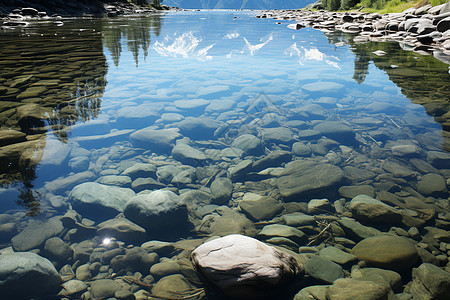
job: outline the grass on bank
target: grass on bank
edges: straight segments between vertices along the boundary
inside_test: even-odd
[[[402,12],[407,9],[413,7],[418,8],[431,3],[432,6],[443,4],[450,0],[402,0],[322,0],[322,3],[325,8],[330,11],[350,11],[359,10],[365,12],[385,14],[386,13],[395,13]]]

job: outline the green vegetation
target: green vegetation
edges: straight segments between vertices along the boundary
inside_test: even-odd
[[[430,4],[434,6],[442,4],[447,2],[450,0],[323,0],[322,3],[325,9],[330,11],[347,10],[351,10],[358,9],[367,12],[389,13],[400,12],[412,7],[420,7],[425,5]]]

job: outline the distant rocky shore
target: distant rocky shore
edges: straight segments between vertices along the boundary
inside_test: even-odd
[[[446,63],[450,63],[450,3],[445,4],[433,7],[430,4],[419,8],[410,8],[401,13],[392,13],[383,15],[376,13],[352,12],[332,12],[321,10],[317,11],[295,10],[264,11],[256,17],[263,18],[273,18],[279,20],[295,20],[297,24],[290,24],[289,27],[296,30],[306,27],[310,27],[326,31],[340,30],[344,32],[356,34],[353,40],[356,43],[366,43],[370,41],[394,41],[399,42],[401,47],[405,50],[411,50],[421,54],[427,55],[432,54],[438,59]]]
[[[0,3],[0,18],[4,17],[11,20],[18,20],[34,18],[45,18],[61,16],[66,17],[95,17],[110,16],[110,17],[122,15],[139,14],[157,11],[159,9],[149,6],[139,6],[123,1],[111,1],[107,0],[91,1],[85,0],[65,1],[61,0],[49,1],[32,0],[20,1],[7,0]],[[170,8],[162,4],[159,10],[167,10]]]

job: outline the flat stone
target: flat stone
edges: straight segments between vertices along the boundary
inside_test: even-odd
[[[189,117],[179,123],[178,128],[180,129],[180,133],[193,139],[198,140],[206,140],[214,137],[215,131],[220,127],[221,123],[213,119],[209,118],[195,118]]]
[[[376,223],[400,223],[402,218],[400,211],[382,202],[381,201],[365,195],[358,195],[351,200],[350,204],[350,208],[355,219],[363,221],[371,222]]]
[[[337,184],[340,183],[344,176],[343,171],[338,167],[330,164],[299,160],[288,164],[277,181],[277,185],[283,198],[291,200],[300,200],[304,197],[314,195],[314,193],[319,192],[323,193],[326,190],[336,188]]]
[[[356,255],[359,260],[365,261],[368,266],[373,266],[395,271],[403,271],[410,270],[416,262],[418,258],[418,254],[414,244],[406,239],[400,237],[388,235],[381,235],[367,238],[358,243],[352,250],[352,254]]]
[[[73,249],[59,237],[53,237],[48,239],[45,243],[44,248],[44,252],[46,257],[52,260],[53,260],[64,263],[73,258]]]
[[[130,177],[133,180],[140,177],[144,178],[147,177],[151,177],[155,178],[157,169],[156,169],[155,165],[148,163],[137,163],[127,168],[123,171],[121,175]]]
[[[87,284],[79,280],[74,279],[63,283],[61,286],[64,289],[57,295],[64,296],[70,296],[83,293],[87,290]]]
[[[131,187],[131,185],[132,181],[130,177],[126,176],[110,175],[100,177],[97,181],[98,183],[106,185],[120,187],[127,188]]]
[[[97,234],[98,235],[105,238],[115,238],[120,241],[131,243],[141,242],[146,239],[146,233],[145,229],[138,225],[125,218],[121,217],[122,218],[117,218],[111,219],[101,223],[98,225]]]
[[[175,140],[176,140],[182,137],[178,130],[174,129],[162,129],[158,130],[151,127],[147,127],[134,132],[130,136],[130,140],[133,146],[142,148],[150,150],[156,153],[161,152],[167,152],[172,149],[175,144]]]
[[[344,186],[340,187],[338,191],[341,196],[347,198],[353,198],[359,195],[365,195],[371,197],[375,197],[375,188],[369,185],[357,185],[355,186]]]
[[[318,299],[322,300],[326,299],[326,293],[329,286],[330,285],[316,285],[312,286],[309,286],[302,289],[294,296],[294,300],[305,300]]]
[[[287,144],[291,144],[294,140],[293,136],[293,132],[289,129],[284,127],[276,127],[274,128],[264,128],[262,131],[263,136],[265,141],[278,143]]]
[[[288,226],[279,224],[270,224],[272,225],[267,225],[263,227],[263,229],[257,235],[263,238],[282,237],[290,239],[299,244],[301,244],[305,241],[306,235],[301,231],[293,227]]]
[[[200,151],[188,145],[184,144],[180,144],[175,146],[172,150],[172,156],[177,160],[184,164],[195,166],[199,165],[198,164],[206,159],[206,156]]]
[[[322,283],[328,284],[333,282],[338,279],[344,277],[344,273],[342,267],[332,261],[320,256],[314,256],[308,260],[305,265],[305,269],[306,273],[315,279]]]
[[[427,158],[428,162],[438,169],[449,169],[450,167],[450,153],[437,151],[428,151],[427,154]]]
[[[15,251],[20,252],[24,252],[33,249],[41,248],[44,244],[46,240],[52,237],[60,235],[64,229],[64,228],[61,222],[60,217],[55,217],[43,222],[37,220],[33,222],[18,234],[11,239],[12,246]]]
[[[114,297],[115,292],[121,289],[121,285],[117,282],[113,280],[109,279],[101,279],[99,280],[91,281],[90,284],[91,288],[90,291],[93,297],[98,298],[105,299]]]
[[[314,130],[321,132],[325,136],[340,142],[347,144],[353,144],[355,141],[355,133],[351,127],[341,122],[335,121],[325,121],[327,122],[320,123],[314,126]]]
[[[291,161],[292,157],[292,155],[289,151],[277,150],[272,152],[266,156],[254,162],[252,166],[252,170],[256,172],[263,170],[270,167],[279,167],[284,163]]]
[[[324,248],[319,251],[319,256],[327,259],[341,265],[346,264],[353,261],[357,259],[355,255],[345,252],[337,248],[330,246],[325,248]]]
[[[128,106],[120,108],[117,112],[115,116],[116,120],[116,124],[121,128],[140,128],[152,125],[159,117],[160,115],[157,111],[161,108],[154,105],[144,104],[134,106]]]
[[[290,283],[293,279],[298,278],[304,274],[303,267],[298,264],[295,258],[288,254],[280,251],[253,238],[240,235],[229,235],[208,242],[195,249],[192,253],[192,260],[197,269],[214,285],[219,288],[222,292],[231,297],[243,298],[247,297],[252,299],[273,294],[274,291]]]
[[[189,282],[187,278],[180,274],[175,274],[173,275],[166,276],[162,278],[153,286],[152,290],[152,294],[158,296],[158,298],[167,299],[174,299],[179,298],[181,294],[187,291],[197,288]]]
[[[360,268],[362,269],[354,268],[351,273],[351,277],[360,280],[368,281],[390,286],[394,291],[400,290],[402,286],[402,279],[399,273],[395,272],[391,270],[387,270],[378,268]]]
[[[159,278],[164,277],[169,275],[181,273],[181,270],[179,265],[177,262],[170,260],[166,261],[154,264],[150,269],[150,274],[156,278]]]
[[[350,278],[342,278],[335,281],[328,289],[326,295],[326,299],[333,300],[348,300],[352,299],[357,300],[373,300],[394,299],[392,298],[388,298],[392,291],[389,286],[383,285],[378,283],[366,281],[361,281],[356,279]],[[393,294],[391,297],[395,297]]]
[[[381,232],[374,228],[365,226],[361,224],[355,220],[348,218],[343,217],[345,218],[338,220],[339,225],[343,228],[346,234],[350,236],[350,238],[354,239],[357,241],[359,241],[369,237],[375,236],[380,234]]]
[[[273,198],[269,197],[264,197],[258,200],[244,200],[239,202],[239,206],[246,214],[250,219],[258,221],[263,220],[270,220],[284,209],[283,205],[278,201]]]
[[[307,225],[315,223],[315,219],[316,220],[314,216],[308,215],[302,213],[296,212],[289,214],[284,214],[282,218],[283,218],[284,223],[289,226],[296,227]]]

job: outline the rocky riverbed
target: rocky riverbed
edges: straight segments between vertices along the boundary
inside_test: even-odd
[[[264,12],[258,15],[259,18],[272,18],[280,20],[294,20],[298,23],[290,24],[289,27],[297,30],[307,26],[325,31],[339,30],[343,32],[356,34],[353,40],[356,43],[367,43],[371,41],[394,41],[399,43],[403,49],[413,51],[425,55],[433,55],[438,59],[446,63],[450,63],[450,4],[448,3],[433,7],[430,4],[419,8],[410,8],[401,13],[380,14],[376,13],[348,12],[330,12],[322,10],[316,11],[298,10],[270,11]],[[380,55],[385,55],[386,53],[379,52]]]
[[[9,48],[1,69],[7,74],[0,80],[3,128],[0,133],[3,178],[2,199],[10,199],[12,193],[27,210],[19,210],[2,202],[0,218],[0,295],[12,299],[56,297],[60,299],[216,299],[224,294],[243,299],[260,298],[262,293],[272,299],[444,299],[450,292],[450,216],[449,212],[450,156],[440,145],[441,129],[436,129],[435,122],[418,114],[419,105],[396,103],[402,99],[376,90],[356,93],[338,82],[307,82],[287,96],[243,97],[253,86],[231,84],[228,76],[222,81],[209,82],[210,73],[204,72],[200,88],[189,81],[181,82],[179,88],[194,94],[188,99],[173,99],[157,94],[158,102],[140,103],[119,98],[120,106],[103,102],[105,112],[99,117],[100,101],[105,89],[106,65],[96,30],[90,30],[83,41],[71,29],[67,44],[56,40],[53,46],[60,56],[32,51],[42,41],[39,34],[24,40],[23,51],[16,53]],[[51,176],[38,189],[31,186],[37,164]],[[262,87],[276,81],[276,89],[283,90],[283,80],[265,80],[260,73],[253,73]],[[217,98],[220,93],[233,89],[239,97]],[[28,189],[17,191],[14,180],[22,181]],[[279,66],[277,76],[283,76],[283,66]],[[161,71],[158,78],[170,77]]]

